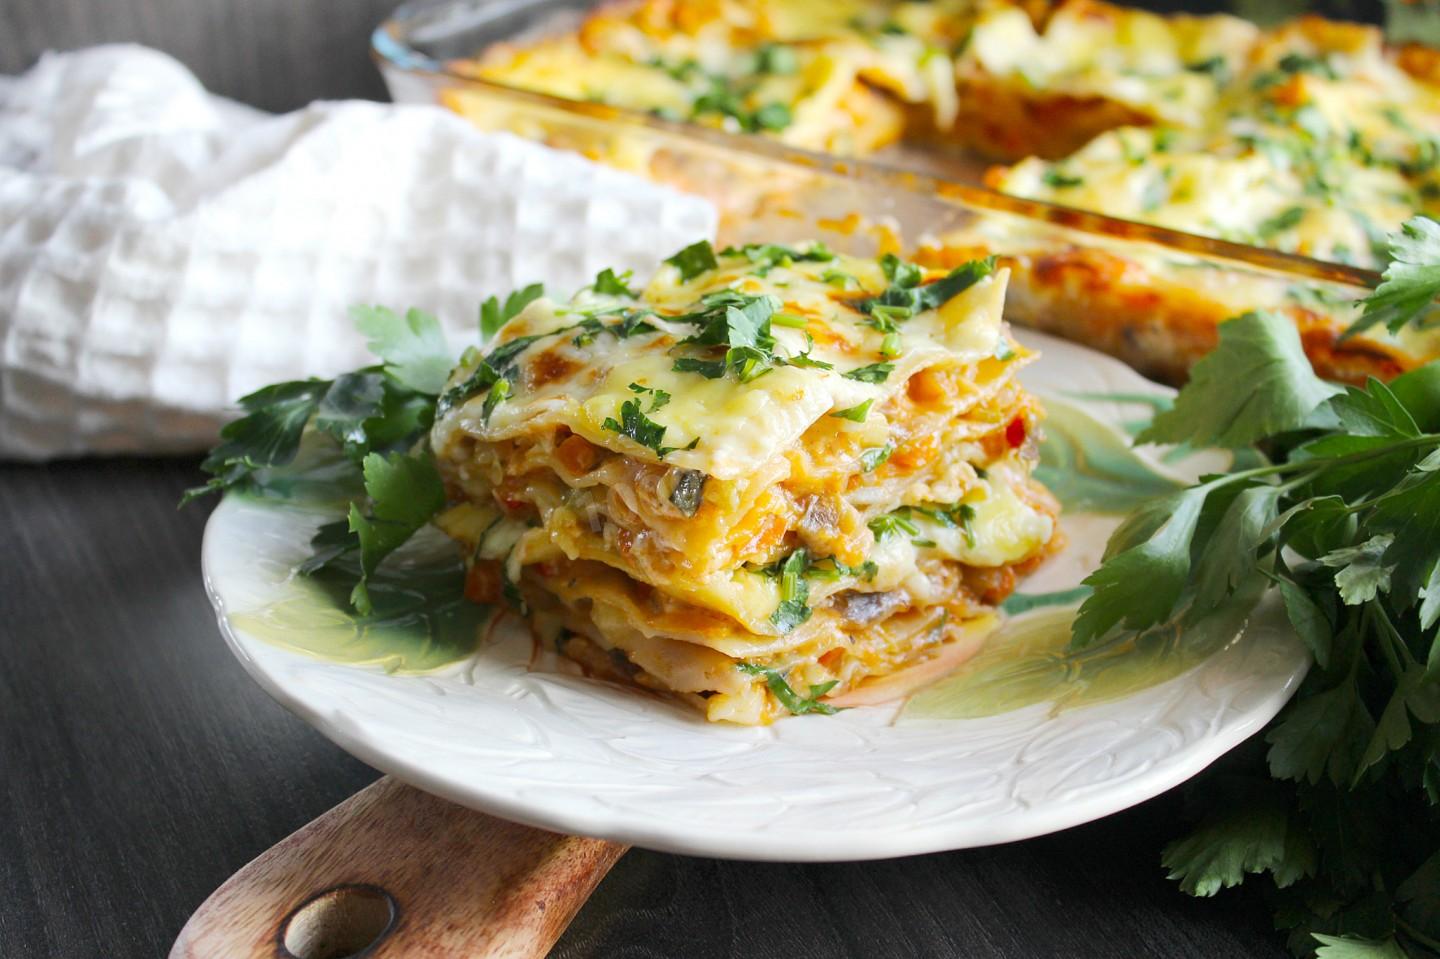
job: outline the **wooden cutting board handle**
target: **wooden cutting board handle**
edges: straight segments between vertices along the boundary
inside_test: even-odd
[[[386,776],[286,838],[240,870],[206,900],[185,925],[170,953],[171,959],[334,959],[357,956],[373,959],[463,957],[467,959],[537,959],[543,957],[626,847],[605,841],[560,835],[510,823],[444,801]]]

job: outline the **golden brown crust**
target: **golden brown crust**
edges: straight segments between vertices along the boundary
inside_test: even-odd
[[[1077,96],[1051,91],[1023,89],[1011,81],[975,72],[959,79],[960,107],[955,124],[948,130],[939,130],[934,126],[933,111],[911,106],[905,135],[932,142],[959,142],[993,160],[1011,163],[1032,155],[1047,159],[1058,159],[1073,153],[1099,134],[1116,127],[1150,125],[1150,115],[1118,102],[1101,96]]]
[[[1216,345],[1219,325],[1237,313],[1233,306],[1197,287],[1160,276],[1138,262],[1107,251],[1074,247],[999,257],[1015,276],[1007,303],[1007,315],[1016,322],[1049,332],[1115,356],[1148,376],[1174,385],[1185,382],[1190,368]],[[1373,376],[1387,381],[1418,364],[1414,356],[1361,337],[1344,339],[1345,321],[1296,305],[1271,303],[1271,308],[1290,316],[1299,330],[1303,346],[1318,374],[1331,380],[1358,384]],[[977,246],[927,247],[916,259],[939,267],[973,258]]]

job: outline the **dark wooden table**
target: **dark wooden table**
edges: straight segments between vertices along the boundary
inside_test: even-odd
[[[199,549],[208,506],[175,509],[180,492],[197,479],[193,461],[95,460],[40,466],[0,465],[0,527],[5,539],[0,567],[0,955],[10,959],[162,956],[190,913],[230,874],[293,830],[377,777],[267,698],[234,661],[219,635],[199,577]],[[1179,827],[1181,799],[1173,793],[1116,817],[1055,836],[999,847],[863,864],[752,865],[634,851],[622,859],[554,951],[557,957],[760,957],[818,959],[930,956],[1203,959],[1284,956],[1264,912],[1246,897],[1189,900],[1162,876],[1157,850]]]
[[[373,780],[377,773],[341,752],[265,696],[243,673],[220,639],[199,578],[199,548],[207,507],[176,511],[179,493],[197,480],[193,461],[94,460],[42,466],[0,465],[0,895],[0,955],[8,959],[162,956],[190,913],[228,876],[279,839]],[[1001,847],[865,864],[749,865],[633,851],[621,861],[554,951],[559,957],[910,957],[1283,957],[1264,910],[1248,898],[1190,901],[1162,877],[1158,848],[1179,830],[1181,800],[1173,793],[1111,819],[1056,836]],[[24,69],[43,48],[135,39],[176,52],[214,88],[269,108],[290,108],[316,96],[377,95],[381,89],[364,55],[364,38],[388,0],[3,0],[0,4],[0,72]]]

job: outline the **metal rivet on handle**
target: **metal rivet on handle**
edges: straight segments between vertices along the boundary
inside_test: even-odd
[[[283,920],[277,934],[277,954],[284,959],[360,959],[371,954],[372,949],[385,939],[395,926],[399,910],[394,897],[381,887],[365,884],[342,884],[320,891],[299,905]]]

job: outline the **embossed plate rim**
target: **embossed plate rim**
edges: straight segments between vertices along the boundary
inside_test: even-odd
[[[425,675],[387,676],[379,670],[319,661],[246,634],[228,613],[236,599],[256,590],[254,559],[266,556],[259,535],[284,509],[232,497],[215,508],[201,549],[205,583],[222,635],[248,673],[276,700],[361,761],[446,799],[505,819],[674,853],[769,861],[838,861],[885,858],[1015,841],[1079,825],[1142,802],[1190,778],[1264,726],[1282,707],[1304,676],[1309,660],[1273,601],[1258,610],[1241,639],[1180,676],[1120,700],[1055,713],[1044,705],[977,720],[913,720],[889,726],[893,708],[855,709],[830,717],[794,717],[763,729],[712,726],[675,704],[574,676],[526,672],[523,638],[517,635],[482,649],[464,663]],[[1094,373],[1113,388],[1154,390],[1154,386],[1114,360],[1028,330],[1020,334],[1048,357],[1036,375]]]

